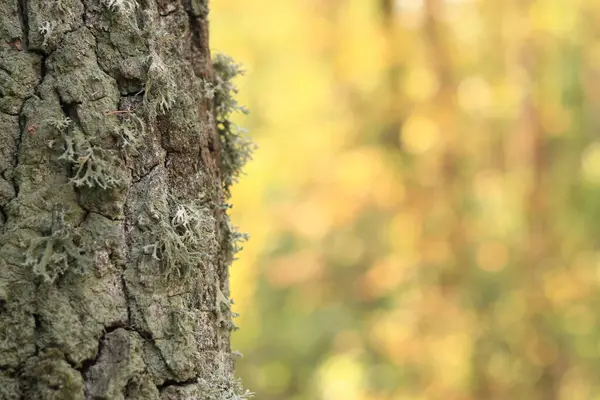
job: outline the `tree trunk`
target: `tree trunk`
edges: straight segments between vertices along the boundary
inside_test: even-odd
[[[208,47],[207,0],[0,0],[0,400],[27,399],[136,399],[246,399],[233,376],[233,362],[230,348],[231,314],[228,293],[228,268],[241,236],[232,230],[226,212],[229,187],[250,149],[226,118],[239,107],[233,99],[231,79],[239,70],[224,56],[212,62]]]

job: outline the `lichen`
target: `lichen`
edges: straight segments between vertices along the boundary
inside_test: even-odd
[[[78,371],[74,369],[64,360],[64,356],[61,351],[51,348],[43,352],[40,356],[32,358],[28,361],[23,375],[26,380],[23,388],[24,398],[29,399],[39,399],[84,400],[84,385],[82,377]]]
[[[138,150],[142,143],[140,139],[145,133],[145,124],[142,118],[133,110],[116,110],[118,111],[107,112],[106,117],[114,116],[118,119],[115,123],[115,127],[111,133],[116,140],[122,154],[128,154],[133,155],[138,154]]]
[[[229,216],[223,221],[226,238],[228,245],[227,253],[232,257],[231,261],[235,260],[235,255],[243,250],[243,243],[249,240],[249,234],[239,231],[239,228],[232,225]]]
[[[231,119],[232,114],[236,112],[247,114],[247,109],[238,103],[235,96],[238,90],[233,81],[238,76],[244,73],[240,65],[234,62],[232,58],[218,52],[213,59],[213,66],[215,74],[214,84],[210,85],[205,84],[203,89],[205,97],[214,98],[215,116],[222,149],[220,161],[223,173],[223,187],[228,194],[230,186],[238,180],[243,167],[251,157],[255,147],[254,143],[247,137],[246,130],[237,126]]]
[[[13,379],[0,375],[0,399],[5,400],[18,400],[22,398],[22,394],[17,380]]]
[[[94,145],[94,137],[86,137],[80,130],[74,130],[71,134],[64,134],[64,152],[58,158],[70,162],[73,166],[73,175],[70,180],[76,187],[86,186],[91,187],[97,186],[103,189],[117,187],[122,181],[114,167],[119,164],[119,160],[114,151],[105,149],[98,145]]]
[[[179,277],[187,276],[192,269],[202,264],[213,254],[216,247],[216,236],[215,227],[216,223],[211,211],[197,202],[193,202],[185,204],[178,201],[173,197],[169,196],[166,206],[160,207],[149,206],[148,212],[151,222],[142,224],[151,226],[151,242],[143,246],[146,261],[149,258],[159,262],[167,278],[174,274]]]
[[[206,378],[200,378],[198,382],[201,394],[200,400],[244,400],[254,398],[254,393],[244,389],[242,385],[241,380],[233,378],[226,370],[220,369],[210,371],[206,371]],[[228,364],[223,359],[220,365]],[[231,358],[231,353],[226,356]]]
[[[48,42],[48,41],[52,35],[54,30],[57,25],[57,21],[46,21],[41,24],[41,25],[38,30],[40,35],[42,35],[44,39],[43,38],[42,46],[46,46]]]
[[[67,117],[61,120],[56,119],[48,120],[47,123],[61,133],[62,148],[63,152],[57,159],[64,160],[70,163],[73,168],[72,176],[69,181],[75,186],[80,187],[84,186],[91,187],[99,187],[103,189],[113,188],[119,186],[122,182],[121,172],[119,171],[120,160],[116,151],[105,149],[95,142],[95,136],[87,136],[78,127],[73,125],[71,119]],[[58,140],[52,140],[48,144],[51,149],[57,144]],[[133,137],[128,143],[133,144]],[[126,132],[129,134],[129,130],[120,132]]]
[[[176,103],[178,93],[175,79],[174,66],[166,63],[164,54],[166,49],[173,40],[172,35],[168,35],[157,27],[154,33],[156,39],[151,42],[150,54],[147,59],[148,67],[144,92],[144,103],[149,117],[153,119],[158,115],[166,114]]]
[[[217,324],[221,327],[230,330],[236,330],[240,328],[233,322],[231,318],[239,316],[237,313],[232,312],[231,307],[234,303],[233,299],[226,297],[221,290],[219,286],[219,282],[215,276],[214,283],[216,296],[215,303],[215,312],[217,316]]]
[[[110,11],[115,12],[128,12],[128,13],[132,12],[136,9],[138,5],[135,0],[102,0],[102,4],[106,6]]]
[[[52,283],[60,276],[69,270],[78,273],[83,273],[87,271],[91,264],[91,259],[83,255],[81,250],[74,242],[75,237],[74,230],[65,220],[65,210],[58,206],[53,212],[50,232],[45,236],[32,239],[25,253],[25,258],[24,265],[32,268],[34,275],[41,277],[44,282]]]

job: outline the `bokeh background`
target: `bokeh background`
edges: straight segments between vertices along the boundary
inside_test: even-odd
[[[240,329],[233,335],[233,347],[245,354],[237,363],[238,375],[261,400],[474,400],[500,399],[579,400],[600,399],[600,2],[592,0],[211,0],[211,40],[213,50],[225,52],[246,66],[246,76],[238,80],[240,99],[252,112],[236,120],[250,131],[259,148],[233,191],[233,222],[252,237],[232,267],[232,288]]]

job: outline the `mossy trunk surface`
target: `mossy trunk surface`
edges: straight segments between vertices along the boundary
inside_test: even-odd
[[[209,53],[207,15],[209,10],[204,0],[0,0],[0,400],[124,399],[133,400],[246,399],[233,378],[233,362],[230,347],[231,315],[228,288],[228,269],[240,235],[232,231],[226,212],[228,187],[244,154],[235,154],[242,147],[222,124],[231,107],[217,103],[230,98],[227,76],[218,79]],[[235,67],[225,66],[224,71],[236,71]],[[219,115],[220,105],[228,110]]]

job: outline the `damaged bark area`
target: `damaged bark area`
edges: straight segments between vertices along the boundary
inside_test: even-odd
[[[230,339],[232,328],[227,271],[242,235],[233,230],[226,214],[228,189],[248,155],[249,145],[229,130],[223,133],[223,110],[236,106],[223,90],[231,90],[225,78],[216,77],[208,46],[207,0],[0,0],[0,237],[0,400],[38,399],[175,400],[217,400],[250,398],[234,378]],[[226,98],[230,105],[217,103]]]

